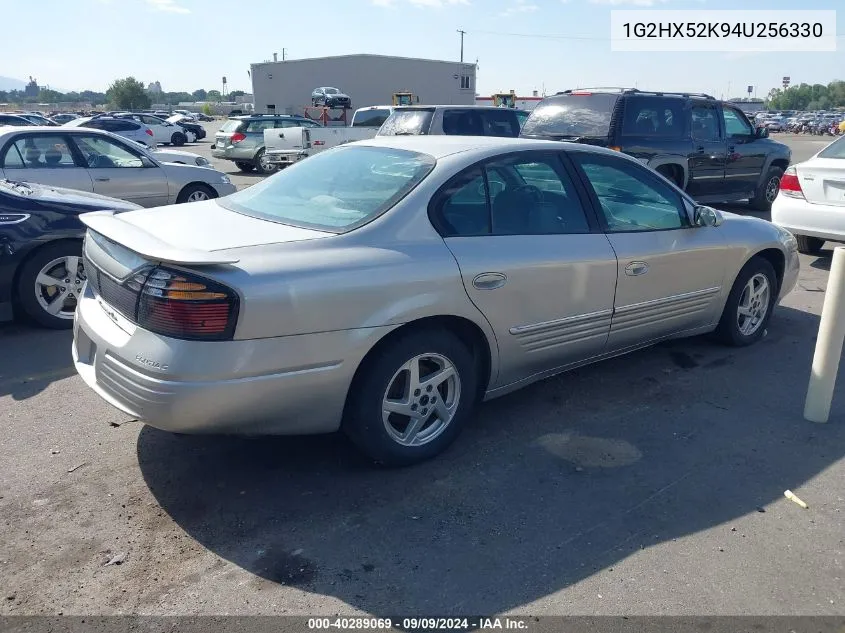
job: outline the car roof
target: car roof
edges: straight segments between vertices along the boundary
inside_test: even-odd
[[[477,154],[479,158],[496,153],[498,149],[503,153],[522,150],[545,150],[558,151],[563,150],[592,152],[617,156],[639,162],[625,154],[604,148],[582,144],[557,141],[502,137],[489,137],[446,135],[409,135],[407,136],[377,136],[372,139],[357,142],[351,145],[395,148],[427,154],[438,159],[454,154],[467,152]]]

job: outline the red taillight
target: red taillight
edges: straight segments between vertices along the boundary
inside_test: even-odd
[[[237,295],[230,289],[216,282],[183,272],[173,271],[160,267],[152,270],[146,275],[137,305],[137,324],[152,332],[176,338],[191,340],[227,340],[232,338],[237,318],[239,304]]]
[[[796,198],[804,198],[804,196],[795,167],[789,167],[780,179],[779,192],[784,194],[786,196]]]
[[[244,141],[246,138],[245,134],[239,132],[233,134],[230,140],[232,144],[238,143]]]
[[[145,131],[146,134],[150,136],[152,136],[154,135],[151,129],[147,128]]]

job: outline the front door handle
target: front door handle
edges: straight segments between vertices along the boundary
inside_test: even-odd
[[[507,279],[506,275],[496,272],[489,272],[477,275],[472,282],[474,287],[481,290],[490,290],[499,288],[503,286],[507,283]]]
[[[279,138],[285,138],[285,137],[284,133],[279,133]]]
[[[94,179],[96,180],[94,181],[101,182],[106,182],[110,181],[110,178],[106,177],[99,177]]]
[[[639,261],[635,261],[628,264],[625,269],[626,275],[631,276],[639,276],[647,273],[649,269],[648,263]]]

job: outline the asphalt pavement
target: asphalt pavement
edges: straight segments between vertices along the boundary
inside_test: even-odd
[[[403,470],[375,469],[340,436],[246,439],[176,436],[143,426],[105,404],[74,374],[70,357],[71,332],[43,331],[21,324],[0,325],[0,518],[0,614],[396,614],[414,614],[845,615],[845,488],[845,406],[840,379],[829,424],[813,424],[802,419],[803,402],[830,262],[829,250],[818,257],[803,257],[799,284],[776,311],[763,341],[747,349],[725,348],[705,338],[676,341],[565,374],[484,405],[450,450],[431,462]],[[825,141],[784,136],[799,161],[818,150]],[[224,164],[241,188],[258,180]],[[788,488],[809,504],[805,510],[783,496]],[[209,156],[209,141],[184,148]]]

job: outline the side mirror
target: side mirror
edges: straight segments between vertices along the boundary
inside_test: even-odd
[[[718,227],[723,223],[724,218],[720,211],[704,205],[696,205],[694,208],[694,225],[700,227]]]
[[[768,128],[761,126],[756,129],[756,134],[757,138],[768,138],[769,136],[769,132]]]

